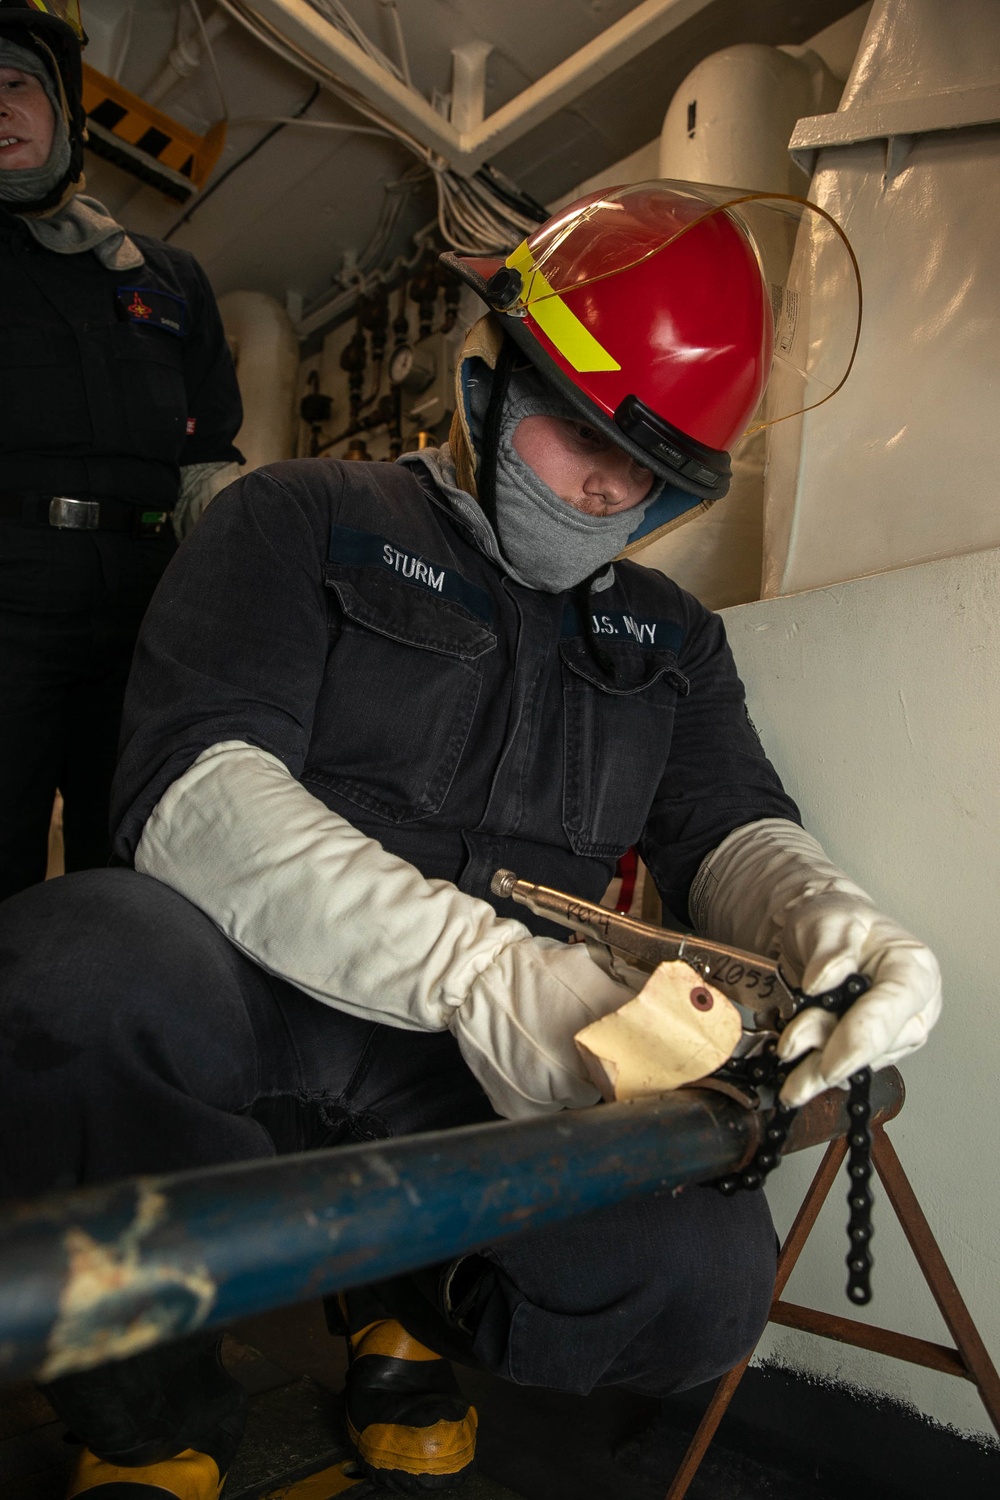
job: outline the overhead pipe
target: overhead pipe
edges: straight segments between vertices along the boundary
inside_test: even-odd
[[[806,48],[787,49],[746,42],[724,48],[703,59],[678,86],[667,109],[660,140],[658,176],[770,193],[802,194],[807,182],[788,156],[788,138],[800,116],[822,107],[834,108],[842,88],[818,55]],[[733,475],[728,495],[695,521],[658,539],[640,553],[639,561],[668,575],[713,611],[759,600],[764,559],[764,472],[767,454],[767,433],[759,431],[741,440],[733,455]]]
[[[185,16],[191,17],[184,8],[178,11],[176,41],[161,71],[151,83],[143,89],[143,96],[149,104],[159,105],[167,94],[179,81],[187,79],[199,70],[205,58],[205,38],[200,28],[191,31],[190,35],[185,36],[183,23]],[[204,22],[204,32],[211,44],[227,27],[230,22],[224,13],[216,11]]]
[[[757,1152],[769,1114],[746,1109],[719,1091],[686,1088],[658,1097],[515,1122],[501,1122],[87,1188],[7,1207],[0,1218],[0,1381],[35,1375],[44,1380],[125,1357],[204,1328],[432,1265],[488,1243],[653,1191],[673,1191],[739,1168]],[[847,1131],[847,1095],[834,1089],[799,1111],[786,1150],[803,1149]],[[874,1076],[872,1092],[873,1124],[895,1117],[904,1102],[901,1076],[892,1068]]]
[[[280,37],[336,76],[424,146],[440,154],[454,170],[469,176],[487,161],[714,2],[710,0],[646,0],[492,114],[462,130],[438,113],[426,98],[372,58],[357,43],[329,23],[305,0],[241,0],[241,5],[225,6],[239,20],[241,9],[258,17]]]
[[[293,456],[297,419],[294,402],[299,366],[299,349],[294,327],[284,307],[272,296],[258,291],[234,291],[221,296],[218,306],[233,357],[243,406],[243,422],[235,442],[244,455],[244,472]]]

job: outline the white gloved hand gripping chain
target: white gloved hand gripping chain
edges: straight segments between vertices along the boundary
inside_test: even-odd
[[[704,862],[692,890],[692,912],[707,938],[650,926],[564,894],[518,880],[511,872],[497,871],[492,888],[649,970],[666,961],[681,959],[754,1018],[734,1056],[701,1085],[719,1087],[756,1108],[762,1092],[780,1094],[765,1132],[765,1144],[747,1167],[716,1182],[723,1193],[759,1188],[778,1163],[796,1108],[829,1086],[850,1079],[848,1297],[859,1306],[871,1299],[870,1089],[871,1066],[886,1067],[920,1044],[941,1006],[937,965],[929,951],[877,911],[869,897],[830,864],[817,842],[785,820],[769,820],[736,831]],[[705,917],[706,898],[718,899],[721,890],[728,896],[720,920]],[[791,1071],[802,1052],[818,1046],[824,1051]],[[766,903],[770,892],[782,920],[775,920]],[[802,977],[801,987],[789,980],[789,970]]]
[[[736,830],[704,861],[693,883],[689,900],[692,919],[699,933],[773,957],[806,996],[814,997],[836,989],[855,971],[871,982],[869,992],[840,1019],[834,1011],[811,1008],[795,1018],[782,1033],[777,1055],[786,1063],[804,1058],[789,1076],[781,1095],[786,1104],[800,1105],[866,1066],[875,1071],[894,1064],[923,1045],[941,1010],[941,976],[931,950],[878,910],[870,896],[830,862],[819,843],[795,823],[769,818]]]

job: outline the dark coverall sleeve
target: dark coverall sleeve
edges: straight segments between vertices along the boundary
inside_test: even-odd
[[[678,699],[668,766],[649,815],[639,849],[669,913],[682,922],[688,922],[688,893],[701,862],[736,828],[764,818],[782,818],[801,823],[799,812],[768,758],[747,710],[745,693],[719,616],[706,610],[690,596],[684,594],[689,616],[688,631],[678,664],[690,683],[690,693]]]
[[[327,523],[324,507],[309,507],[299,486],[285,487],[266,467],[242,478],[216,499],[169,565],[148,609],[138,640],[123,713],[120,759],[112,794],[112,823],[115,858],[131,864],[146,820],[165,791],[211,744],[242,739],[277,756],[297,778],[304,764],[328,648],[328,619],[323,577]]]
[[[181,466],[211,462],[243,462],[243,456],[233,443],[243,420],[242,404],[234,365],[213,291],[201,266],[189,255],[186,280],[190,299],[190,328],[185,342],[184,361],[184,378],[187,396],[187,431],[179,460]]]

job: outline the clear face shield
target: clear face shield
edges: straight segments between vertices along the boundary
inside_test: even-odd
[[[770,364],[770,382],[742,435],[816,408],[840,390],[850,372],[860,338],[862,293],[857,259],[843,230],[824,209],[795,197],[666,180],[635,184],[600,194],[547,223],[508,259],[507,265],[520,271],[523,281],[518,310],[544,323],[547,304],[634,271],[633,283],[645,289],[651,306],[661,290],[666,301],[685,237],[721,214],[736,226],[755,258],[771,308],[771,348],[760,353]],[[729,290],[721,270],[715,293],[724,304]]]

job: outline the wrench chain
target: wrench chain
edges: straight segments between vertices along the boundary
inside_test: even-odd
[[[874,1233],[872,1223],[870,1104],[871,1069],[865,1068],[850,1076],[848,1148],[847,1168],[850,1184],[847,1200],[850,1212],[847,1228],[849,1247],[846,1261],[848,1272],[847,1297],[858,1306],[871,1302],[871,1274],[873,1263],[870,1245]],[[759,1191],[769,1174],[780,1164],[788,1133],[799,1110],[778,1100],[764,1129],[764,1142],[743,1169],[716,1179],[714,1186],[727,1197],[739,1191]],[[781,1062],[777,1054],[777,1041],[772,1038],[758,1055],[731,1061],[719,1071],[724,1077],[756,1093],[762,1086],[778,1094],[794,1064]],[[819,996],[797,995],[795,1015],[810,1007],[817,1006],[840,1016],[871,986],[863,975],[851,975],[838,989]],[[776,1027],[780,1032],[789,1022],[779,1019]]]

